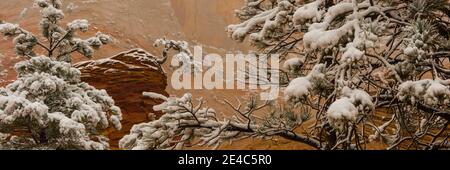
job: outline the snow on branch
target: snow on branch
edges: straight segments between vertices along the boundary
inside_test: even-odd
[[[19,75],[18,79],[5,88],[0,88],[0,133],[8,134],[8,138],[2,141],[5,149],[31,149],[36,148],[59,149],[108,149],[109,145],[106,138],[102,135],[101,131],[109,127],[113,127],[116,129],[121,129],[121,125],[120,121],[122,118],[120,109],[114,105],[113,99],[109,97],[105,90],[98,90],[80,80],[80,71],[69,64],[64,62],[53,61],[46,57],[34,57],[29,60],[18,63],[15,68]],[[16,144],[14,140],[28,141],[29,142]],[[17,131],[21,133],[12,133]]]
[[[325,149],[367,149],[372,141],[380,139],[390,146],[386,149],[437,149],[436,141],[440,141],[442,149],[448,149],[441,139],[448,139],[448,124],[450,116],[448,103],[450,99],[449,88],[450,70],[448,66],[450,27],[449,2],[445,0],[431,1],[415,0],[411,2],[397,1],[347,0],[332,1],[324,0],[295,1],[290,0],[248,0],[244,7],[235,12],[242,23],[228,25],[227,32],[231,38],[240,42],[247,38],[263,54],[279,54],[285,61],[283,67],[289,81],[284,93],[288,105],[292,108],[308,106],[315,115],[314,124],[308,128],[308,135],[317,137]],[[392,117],[387,122],[383,117]],[[440,131],[437,135],[431,132]]]
[[[110,128],[117,130],[121,129],[122,114],[120,108],[114,105],[114,101],[105,90],[99,90],[81,81],[81,71],[71,65],[71,53],[78,52],[87,57],[92,57],[93,49],[97,49],[103,45],[110,42],[110,37],[98,32],[95,37],[83,40],[74,37],[76,31],[87,32],[89,23],[85,20],[76,20],[68,24],[66,30],[58,24],[64,17],[61,0],[35,0],[35,6],[41,8],[42,19],[40,23],[43,35],[47,39],[48,45],[43,44],[40,38],[22,28],[18,25],[9,23],[0,23],[0,33],[7,37],[14,37],[15,50],[18,55],[27,57],[27,60],[17,63],[14,67],[18,76],[14,82],[0,89],[0,149],[66,149],[99,150],[109,149],[108,138],[104,136],[104,132]],[[37,54],[34,49],[37,45],[47,52],[46,56]]]
[[[169,57],[169,53],[171,50],[175,50],[176,52],[173,59],[176,62],[171,62],[171,67],[178,68],[184,68],[182,69],[188,72],[197,71],[201,71],[201,67],[202,63],[197,63],[194,59],[194,57],[192,53],[189,48],[189,44],[185,41],[168,40],[165,38],[161,38],[163,39],[157,39],[154,43],[154,47],[158,47],[163,46],[164,48],[163,53],[163,57],[157,61],[159,62],[157,63],[161,64],[165,63]]]
[[[287,100],[291,100],[295,101],[307,98],[311,93],[312,90],[320,91],[320,89],[325,88],[329,83],[327,82],[326,75],[326,70],[325,65],[320,64],[315,66],[309,74],[305,77],[300,77],[293,80],[292,80],[286,88],[284,92],[285,95]]]
[[[41,8],[41,14],[42,18],[40,24],[43,38],[47,39],[48,44],[44,44],[40,38],[16,24],[6,23],[0,23],[0,33],[7,37],[16,37],[14,40],[17,55],[21,56],[25,56],[29,58],[38,56],[35,52],[34,48],[37,46],[42,48],[48,53],[46,55],[51,58],[60,61],[71,62],[71,54],[77,52],[84,56],[89,58],[93,56],[94,52],[94,49],[98,49],[103,45],[111,43],[111,37],[102,33],[97,33],[95,37],[92,37],[85,40],[76,37],[76,31],[87,32],[89,28],[89,24],[87,20],[83,19],[78,19],[69,23],[64,27],[60,25],[60,21],[65,17],[62,8],[62,0],[35,0],[35,6]]]
[[[119,144],[120,148],[124,149],[147,150],[177,150],[196,145],[205,146],[209,146],[217,148],[227,141],[233,141],[249,137],[254,137],[271,138],[275,136],[283,137],[289,139],[303,142],[317,148],[320,148],[319,141],[292,131],[308,119],[308,116],[295,114],[289,111],[280,114],[275,112],[260,122],[253,114],[254,112],[269,106],[269,103],[258,105],[256,99],[252,99],[244,109],[240,106],[233,106],[227,99],[223,103],[233,108],[236,115],[229,119],[220,120],[219,117],[214,109],[204,107],[205,100],[199,99],[196,106],[191,94],[186,94],[180,98],[173,97],[169,98],[162,104],[154,107],[154,111],[161,111],[165,114],[157,120],[148,123],[144,123],[134,126],[129,134],[122,138]]]

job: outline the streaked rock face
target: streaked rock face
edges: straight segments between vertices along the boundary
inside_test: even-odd
[[[142,95],[143,92],[152,92],[161,94],[168,96],[166,90],[167,82],[166,77],[159,65],[155,60],[154,56],[141,49],[134,49],[105,59],[92,61],[87,61],[75,64],[74,66],[80,69],[82,73],[82,81],[86,82],[98,89],[105,89],[108,93],[115,101],[117,106],[121,107],[123,114],[123,118],[122,122],[123,130],[109,133],[111,148],[117,148],[118,141],[126,134],[127,134],[133,125],[144,122],[148,122],[148,114],[153,112],[153,106],[163,102],[160,100],[147,98]],[[159,117],[160,113],[155,114]]]

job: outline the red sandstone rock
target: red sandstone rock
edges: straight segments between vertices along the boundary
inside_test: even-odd
[[[162,103],[162,100],[147,98],[142,95],[143,92],[153,92],[169,96],[165,90],[167,85],[167,79],[160,66],[156,61],[154,56],[141,49],[134,49],[129,51],[121,53],[115,56],[105,59],[93,61],[87,61],[75,64],[74,66],[80,69],[82,73],[82,81],[86,82],[98,89],[105,89],[108,93],[115,101],[117,106],[121,108],[123,115],[122,124],[124,128],[120,131],[116,131],[108,132],[110,143],[112,148],[117,148],[118,142],[124,135],[129,133],[129,131],[133,125],[144,122],[148,122],[148,114],[153,112],[153,106]],[[162,113],[155,113],[159,117]]]

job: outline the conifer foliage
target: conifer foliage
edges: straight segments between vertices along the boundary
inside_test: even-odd
[[[227,26],[227,32],[232,39],[241,42],[247,40],[262,54],[280,54],[282,61],[283,69],[279,69],[283,82],[285,100],[261,102],[254,98],[246,102],[230,102],[224,98],[224,104],[231,106],[230,112],[236,115],[222,120],[213,112],[201,105],[194,107],[191,96],[185,103],[186,97],[170,99],[157,108],[168,113],[160,119],[134,127],[131,134],[123,139],[122,147],[142,149],[177,149],[197,143],[216,146],[227,142],[249,137],[259,137],[265,139],[275,139],[281,137],[309,145],[318,149],[331,150],[359,150],[372,148],[374,143],[381,143],[388,149],[450,149],[449,135],[450,107],[450,70],[449,66],[450,46],[449,34],[450,26],[450,6],[448,0],[267,0],[246,0],[245,6],[235,12],[241,22]],[[256,112],[264,112],[266,116],[255,116]]]
[[[95,37],[84,40],[75,37],[77,31],[86,32],[89,26],[87,20],[82,19],[71,22],[64,27],[59,25],[60,20],[64,18],[64,14],[61,9],[63,3],[59,0],[36,0],[35,5],[41,8],[42,19],[40,24],[43,37],[38,37],[16,24],[6,23],[0,23],[0,33],[7,37],[15,37],[13,41],[17,55],[25,57],[28,59],[18,63],[14,67],[18,74],[17,80],[5,87],[0,89],[0,149],[73,149],[100,150],[109,149],[108,138],[102,135],[103,131],[110,127],[121,129],[120,121],[122,117],[120,108],[115,105],[113,100],[105,90],[99,90],[81,81],[81,71],[71,66],[71,53],[77,52],[87,57],[92,57],[94,50],[110,42],[110,37],[99,32]],[[35,51],[35,47],[41,47],[46,54],[40,55]],[[46,46],[43,42],[49,43]]]

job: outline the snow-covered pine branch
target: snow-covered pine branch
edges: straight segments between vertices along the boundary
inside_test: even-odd
[[[192,95],[190,94],[186,94],[180,98],[170,97],[172,98],[167,98],[165,102],[154,107],[154,111],[161,111],[165,114],[157,120],[147,123],[136,125],[132,128],[130,134],[121,139],[119,143],[120,148],[125,149],[147,150],[160,149],[181,149],[193,142],[194,137],[199,136],[203,136],[205,145],[207,142],[211,145],[216,144],[221,138],[220,134],[228,124],[227,122],[217,120],[215,110],[203,108],[203,101],[197,106],[193,106]],[[155,97],[155,94],[143,94],[147,96],[149,95]]]
[[[120,108],[114,105],[113,99],[109,97],[105,90],[98,90],[86,83],[81,82],[80,78],[81,74],[79,70],[64,62],[54,61],[47,57],[34,57],[27,61],[24,61],[16,64],[15,68],[18,73],[18,79],[5,88],[0,88],[0,131],[5,137],[0,140],[1,149],[99,149],[109,149],[108,139],[102,135],[102,131],[110,127],[117,129],[121,129],[121,125],[120,121],[122,117]]]
[[[178,149],[195,144],[204,144],[218,146],[225,141],[241,139],[247,137],[269,137],[278,136],[310,145],[318,149],[366,149],[370,142],[381,140],[390,146],[386,149],[410,149],[411,147],[423,149],[447,149],[449,137],[447,133],[450,117],[448,102],[449,96],[450,69],[444,63],[449,54],[449,17],[445,10],[450,9],[447,0],[431,1],[415,0],[410,5],[400,1],[389,2],[366,0],[350,0],[332,1],[324,0],[306,1],[284,0],[246,0],[246,6],[236,12],[242,23],[231,25],[226,29],[232,39],[242,41],[247,38],[264,53],[272,54],[277,53],[286,59],[283,67],[289,74],[289,82],[284,92],[288,102],[266,114],[265,119],[252,115],[256,110],[273,107],[269,102],[260,106],[254,100],[250,100],[245,108],[241,108],[242,104],[235,106],[225,99],[224,103],[230,106],[236,115],[227,119],[220,120],[212,109],[202,108],[203,101],[194,107],[191,94],[187,94],[181,98],[166,98],[153,94],[143,94],[151,97],[164,98],[166,102],[154,108],[165,113],[160,119],[134,126],[132,132],[121,140],[120,147],[126,149]],[[175,49],[181,56],[183,62],[188,64],[192,57],[186,43],[161,39],[155,45],[165,45],[162,62],[166,61],[169,49]],[[302,126],[304,121],[311,120],[312,115],[314,123],[303,132],[298,134],[295,130]],[[426,74],[431,74],[434,79],[426,80],[422,77]],[[293,110],[300,108],[304,114],[295,114]],[[385,121],[384,114],[391,114],[392,119]],[[377,109],[384,109],[390,113],[380,113]],[[404,146],[405,141],[409,141],[409,146]],[[411,134],[411,129],[417,130]]]
[[[120,140],[119,146],[123,149],[144,150],[177,150],[197,145],[217,148],[226,142],[231,142],[250,137],[257,137],[269,139],[275,137],[280,137],[305,143],[313,147],[320,149],[320,143],[315,139],[295,132],[293,131],[309,118],[309,115],[303,115],[290,111],[274,112],[263,119],[255,117],[253,113],[270,105],[269,103],[258,104],[256,97],[247,102],[247,107],[233,106],[229,101],[225,100],[224,104],[232,107],[236,115],[230,118],[221,120],[214,109],[204,107],[205,100],[199,99],[197,103],[193,99],[191,94],[186,94],[180,98],[175,97],[167,98],[165,102],[154,107],[154,111],[161,111],[165,114],[157,120],[146,123],[139,124],[134,126],[129,134]],[[146,96],[158,97],[159,95],[151,93],[145,93]]]
[[[437,149],[436,140],[443,149],[448,148],[442,139],[449,139],[448,133],[440,133],[432,135],[429,141],[430,133],[435,131],[446,132],[450,121],[449,90],[450,70],[447,59],[450,54],[450,12],[450,6],[447,0],[426,1],[422,0],[414,0],[410,3],[398,0],[388,2],[380,0],[247,0],[245,6],[235,12],[242,22],[228,26],[227,31],[231,38],[240,42],[247,39],[259,49],[261,53],[272,54],[279,53],[284,60],[284,70],[289,73],[289,83],[284,91],[289,107],[309,107],[314,110],[316,122],[309,132],[311,136],[317,136],[324,144],[326,149],[362,149],[377,137],[391,146],[387,149],[415,148],[426,149]],[[382,121],[374,123],[374,119],[386,116],[384,114],[395,114],[388,122]],[[411,128],[417,131],[410,136],[404,136],[405,132],[411,132]],[[387,131],[388,126],[394,130]],[[379,113],[383,110],[390,113]],[[405,148],[405,143],[410,143]]]
[[[93,49],[97,49],[102,45],[110,42],[110,37],[101,33],[86,40],[74,38],[76,31],[87,32],[89,24],[86,19],[76,20],[69,23],[65,29],[59,25],[59,21],[64,18],[61,0],[36,0],[34,5],[41,8],[42,19],[40,24],[44,36],[50,44],[44,45],[38,37],[15,24],[7,23],[0,23],[0,33],[7,37],[14,37],[15,50],[18,55],[27,56],[28,60],[17,63],[15,69],[18,75],[17,80],[5,87],[0,89],[0,149],[71,149],[100,150],[109,149],[109,139],[103,135],[108,128],[121,129],[122,114],[120,108],[115,105],[113,100],[105,90],[99,90],[81,81],[81,71],[71,66],[71,53],[78,52],[89,58],[93,55]],[[34,46],[40,46],[48,52],[48,56],[39,56],[34,51]]]
[[[170,51],[173,50],[176,52],[171,63],[170,64],[171,67],[176,68],[181,68],[185,71],[188,72],[197,71],[201,71],[202,69],[201,67],[202,63],[197,63],[194,59],[194,57],[190,49],[189,50],[189,45],[187,41],[168,40],[166,38],[162,38],[156,40],[153,45],[155,47],[159,47],[163,46],[164,48],[162,54],[162,58],[157,61],[161,65],[165,63],[168,60]]]
[[[29,58],[38,56],[34,50],[36,46],[42,48],[47,52],[46,56],[59,61],[71,62],[71,54],[77,52],[86,57],[91,58],[93,55],[95,50],[106,44],[111,43],[111,37],[99,32],[93,37],[83,40],[85,39],[76,38],[76,32],[87,32],[89,27],[88,21],[84,19],[78,19],[71,22],[65,26],[61,26],[60,22],[64,17],[61,0],[35,0],[34,4],[36,7],[41,8],[41,15],[40,28],[42,32],[42,39],[34,34],[28,31],[16,24],[6,23],[0,23],[0,34],[6,37],[15,37],[14,42],[17,55],[21,56],[25,56]],[[47,41],[43,41],[44,37]],[[49,42],[46,44],[42,42]]]

